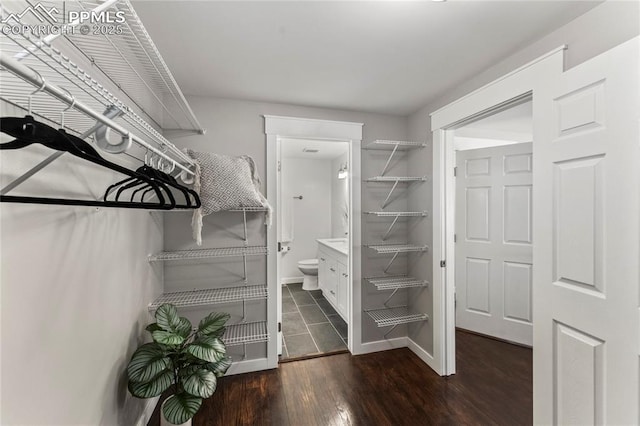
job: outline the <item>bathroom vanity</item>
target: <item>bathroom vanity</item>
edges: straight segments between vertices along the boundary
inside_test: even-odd
[[[344,321],[348,323],[348,291],[349,281],[348,258],[348,240],[345,238],[335,238],[331,239],[318,239],[318,279],[319,287],[322,291],[325,298],[328,300]]]

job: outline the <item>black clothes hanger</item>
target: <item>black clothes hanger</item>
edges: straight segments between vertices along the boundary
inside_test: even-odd
[[[159,170],[153,168],[147,165],[143,165],[135,171],[148,177],[159,184],[165,184],[170,188],[174,188],[183,194],[185,199],[185,204],[176,204],[175,208],[181,208],[193,209],[201,207],[201,202],[197,193],[193,190],[180,185],[175,178]],[[114,199],[117,201],[125,190],[131,189],[140,185],[130,179],[126,179],[110,186],[106,191],[104,199],[107,200],[108,195],[114,192],[116,193]],[[140,201],[144,201],[144,199],[151,189],[143,186],[132,191],[131,200],[132,202],[141,191]],[[173,200],[173,196],[170,190],[168,190],[168,197]],[[193,197],[193,202],[190,198]]]
[[[45,204],[75,205],[149,209],[161,209],[165,210],[173,208],[174,203],[166,204],[165,199],[159,186],[148,177],[111,162],[101,157],[93,147],[83,140],[67,133],[63,130],[57,130],[43,123],[36,121],[32,116],[28,115],[24,117],[0,117],[0,131],[17,139],[0,145],[0,150],[11,149],[20,149],[34,143],[39,143],[53,150],[64,151],[83,159],[134,178],[147,184],[153,189],[158,197],[158,203],[147,203],[137,202],[84,200],[53,198],[18,196],[0,195],[0,202],[32,203]]]

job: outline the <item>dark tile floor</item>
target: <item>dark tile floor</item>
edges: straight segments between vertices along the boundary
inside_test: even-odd
[[[303,356],[319,354],[347,349],[347,325],[323,296],[321,290],[306,291],[302,289],[302,283],[283,285],[282,294],[282,311],[283,349],[281,359],[297,358]]]

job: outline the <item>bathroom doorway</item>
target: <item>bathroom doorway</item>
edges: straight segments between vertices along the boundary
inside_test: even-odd
[[[280,138],[278,205],[278,275],[281,288],[281,343],[279,357],[283,361],[346,351],[348,347],[349,265],[350,252],[349,217],[350,184],[349,173],[349,143],[344,141],[291,138]]]

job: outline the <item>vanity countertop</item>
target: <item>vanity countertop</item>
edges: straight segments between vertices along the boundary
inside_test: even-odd
[[[320,244],[327,247],[339,252],[345,255],[348,255],[348,238],[329,238],[327,239],[317,239],[316,241]]]

